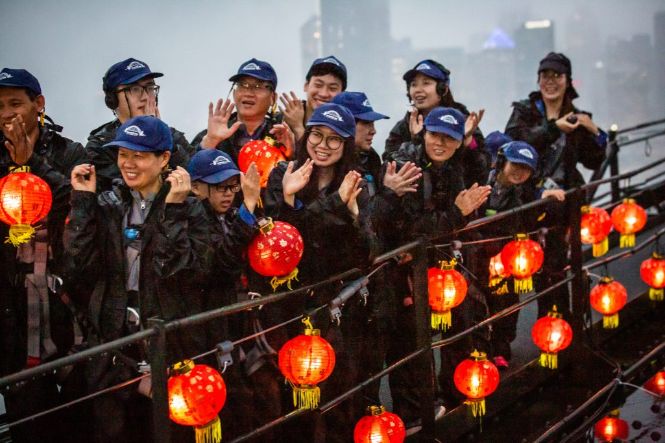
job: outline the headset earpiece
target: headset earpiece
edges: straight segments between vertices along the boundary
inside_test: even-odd
[[[117,93],[110,91],[105,91],[105,103],[108,108],[112,110],[116,110],[118,108],[119,104],[118,100]]]

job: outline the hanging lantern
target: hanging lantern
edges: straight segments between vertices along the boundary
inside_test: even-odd
[[[545,316],[537,320],[532,328],[531,334],[534,342],[538,348],[542,351],[539,362],[541,366],[553,369],[557,369],[557,354],[568,347],[572,341],[573,333],[572,329],[569,323],[563,319],[561,315],[554,306],[552,310]]]
[[[544,254],[542,248],[539,243],[529,239],[526,234],[517,234],[514,240],[506,244],[501,251],[501,260],[506,271],[514,277],[514,289],[517,294],[530,292],[533,288],[532,275],[540,269],[544,260]]]
[[[617,410],[611,412],[605,417],[594,424],[594,433],[596,437],[603,442],[611,443],[618,440],[623,441],[628,439],[629,431],[628,423],[624,420],[619,418],[619,411]]]
[[[643,229],[647,220],[647,215],[645,210],[632,199],[626,199],[611,211],[611,219],[614,229],[620,233],[620,248],[635,247],[635,234]]]
[[[278,354],[278,365],[281,372],[292,386],[294,406],[300,409],[314,409],[318,407],[320,396],[320,389],[317,384],[327,379],[331,374],[335,365],[335,353],[331,345],[320,336],[320,331],[312,327],[308,317],[302,320],[306,326],[304,333],[288,341],[283,345]]]
[[[220,374],[211,367],[204,365],[195,365],[192,360],[186,360],[173,366],[173,375],[168,380],[168,392],[169,414],[170,419],[181,425],[195,427],[196,443],[219,443],[221,439],[221,426],[218,414],[226,400],[226,386]]]
[[[461,304],[465,297],[467,292],[467,284],[462,274],[455,270],[456,260],[440,262],[441,269],[433,268],[428,268],[428,282],[429,304],[432,311],[431,316],[431,325],[432,329],[446,331],[452,324],[452,320],[451,309]]]
[[[661,397],[665,397],[665,371],[659,371],[645,383],[644,388],[653,393]]]
[[[33,225],[40,221],[49,213],[52,202],[52,195],[48,184],[41,178],[29,172],[15,172],[7,175],[0,180],[0,220],[10,226],[9,235],[6,242],[16,246],[29,241],[35,232]]]
[[[297,229],[288,223],[279,221],[273,222],[268,218],[259,220],[260,234],[255,237],[248,248],[248,261],[254,271],[263,276],[272,277],[271,282],[273,290],[283,283],[287,283],[288,288],[291,289],[291,280],[297,279],[298,271],[297,266],[303,254],[303,240]]]
[[[592,244],[592,256],[597,257],[604,255],[608,250],[608,236],[612,227],[612,223],[610,217],[604,209],[596,207],[586,206],[581,207],[582,214],[581,221],[581,241],[585,244]]]
[[[653,301],[663,301],[664,297],[665,279],[665,258],[658,253],[654,252],[650,258],[642,262],[640,269],[640,275],[642,280],[650,287],[649,292],[649,298]]]
[[[491,258],[489,264],[489,288],[493,294],[499,295],[508,294],[507,278],[511,275],[506,271],[501,258],[501,253],[499,253]]]
[[[238,165],[240,170],[245,174],[251,163],[255,163],[260,177],[260,185],[262,189],[267,186],[269,175],[278,162],[282,161],[286,161],[284,154],[277,146],[277,142],[270,137],[266,137],[262,140],[251,140],[242,147],[238,155]]]
[[[463,360],[455,369],[453,378],[456,388],[467,397],[465,404],[470,405],[473,417],[479,417],[485,415],[485,397],[493,393],[499,385],[499,372],[495,365],[486,358],[486,353],[475,351],[469,356],[472,358]]]
[[[369,414],[361,418],[357,423],[354,429],[354,443],[402,443],[405,438],[405,425],[399,416],[390,412],[387,412],[383,406],[370,406],[368,409]]]
[[[618,327],[619,321],[619,317],[618,313],[625,305],[627,301],[627,292],[624,286],[610,277],[603,277],[597,286],[592,289],[590,295],[590,302],[592,307],[597,311],[603,315],[603,328],[610,329]]]

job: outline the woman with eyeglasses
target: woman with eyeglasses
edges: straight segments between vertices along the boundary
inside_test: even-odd
[[[354,140],[355,132],[355,118],[348,109],[338,104],[327,103],[316,108],[308,121],[295,161],[279,164],[270,175],[266,202],[266,213],[275,219],[290,223],[298,229],[304,239],[304,254],[298,266],[298,285],[307,285],[356,267],[362,268],[369,263],[369,232],[367,226],[367,194],[363,187],[360,174],[354,170],[356,163]],[[328,310],[320,310],[312,316],[312,323],[335,348],[337,362],[331,378],[320,385],[323,403],[357,383],[357,365],[362,359],[357,353],[362,341],[363,323],[368,318],[359,298],[356,294],[343,306],[341,326],[331,324]],[[328,285],[318,287],[307,294],[290,298],[281,306],[272,305],[264,310],[276,307],[279,311],[271,310],[264,314],[271,316],[271,322],[283,321],[325,304],[334,298],[342,288],[341,282],[335,281]],[[325,415],[325,423],[329,430],[326,441],[348,441],[352,439],[353,422],[357,417],[354,412],[354,401],[349,401]],[[306,432],[292,432],[284,441],[311,441],[313,429]],[[288,336],[280,338],[284,340],[302,332],[301,324],[292,323],[286,330]],[[317,427],[317,435],[325,432],[325,427]],[[281,342],[275,341],[273,348],[279,349]]]
[[[204,307],[200,295],[200,280],[207,274],[212,254],[210,247],[209,230],[201,204],[189,195],[191,188],[189,175],[184,168],[168,171],[172,142],[170,128],[156,117],[140,116],[129,120],[118,129],[116,138],[104,147],[117,151],[119,169],[122,175],[122,183],[96,196],[96,166],[88,164],[76,166],[71,172],[71,208],[64,234],[65,256],[69,277],[93,287],[88,307],[90,323],[88,341],[90,345],[98,345],[139,331],[150,326],[148,319],[155,317],[167,321],[200,313]],[[152,441],[150,421],[151,400],[131,388],[97,398],[92,403],[95,430],[94,437],[96,442],[134,441]],[[149,361],[149,351],[143,341],[96,358],[89,362],[86,369],[88,388],[94,392],[136,376],[139,361]],[[204,326],[180,330],[167,336],[167,365],[208,351]],[[190,429],[173,425],[175,435],[192,434]],[[149,388],[140,392],[149,396]]]

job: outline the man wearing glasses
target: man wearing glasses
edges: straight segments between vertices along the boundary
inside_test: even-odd
[[[267,62],[253,58],[241,64],[236,74],[229,78],[232,83],[233,103],[228,100],[218,100],[214,108],[212,102],[209,107],[208,129],[200,132],[192,141],[193,146],[210,149],[215,148],[228,154],[237,165],[239,151],[248,141],[262,139],[271,134],[280,140],[285,128],[281,125],[282,115],[276,111],[275,103],[277,98],[276,90],[277,82],[277,76],[272,66]]]
[[[164,74],[152,71],[145,62],[130,58],[112,65],[103,77],[103,88],[106,106],[113,111],[116,119],[101,126],[91,131],[86,147],[96,168],[98,191],[109,190],[113,179],[121,177],[117,164],[117,151],[103,146],[115,139],[115,134],[120,125],[131,118],[144,115],[151,115],[159,117],[158,102],[159,87],[154,80]],[[171,131],[174,144],[169,164],[173,170],[178,166],[186,168],[190,157],[193,153],[193,149],[189,144],[183,133],[171,127]]]

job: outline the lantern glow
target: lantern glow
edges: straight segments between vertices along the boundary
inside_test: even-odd
[[[665,371],[659,371],[646,382],[644,386],[646,389],[657,395],[661,397],[665,397]]]
[[[544,260],[544,253],[539,243],[529,239],[526,234],[517,234],[514,240],[506,244],[501,251],[501,260],[504,267],[507,272],[514,277],[514,289],[517,294],[526,293],[533,290],[532,275],[540,269]]]
[[[52,202],[52,195],[48,184],[41,178],[28,172],[15,172],[7,175],[0,180],[0,220],[10,226],[9,235],[6,241],[15,246],[28,242],[34,234],[35,230],[33,226],[48,215]]]
[[[592,256],[597,257],[604,255],[608,250],[608,236],[612,228],[612,223],[609,215],[604,209],[596,207],[586,206],[581,207],[582,216],[580,221],[581,229],[581,241],[585,244],[592,244]]]
[[[649,298],[653,301],[663,301],[664,297],[665,279],[665,258],[658,253],[654,252],[650,258],[642,262],[640,269],[640,278],[650,287],[649,292]]]
[[[531,332],[533,341],[541,351],[539,362],[542,367],[546,367],[552,369],[556,369],[558,365],[558,353],[569,346],[572,340],[573,332],[570,324],[563,319],[554,306],[552,310],[545,316],[537,320],[533,327]]]
[[[242,147],[238,155],[238,167],[245,174],[251,163],[255,163],[260,177],[260,184],[261,188],[266,188],[270,174],[278,162],[287,160],[282,152],[276,145],[276,141],[270,137],[266,137],[262,140],[251,140]]]
[[[404,423],[399,416],[391,412],[387,412],[383,406],[370,406],[368,409],[369,414],[361,418],[357,423],[354,429],[354,443],[401,443],[404,441],[406,432]]]
[[[469,358],[462,361],[456,368],[453,377],[454,384],[459,391],[467,397],[465,403],[470,407],[473,417],[482,417],[485,413],[486,409],[485,404],[485,397],[493,393],[499,385],[499,372],[495,365],[487,359],[486,354],[482,352],[474,351]]]
[[[603,442],[613,442],[617,440],[623,441],[628,439],[629,431],[628,423],[624,420],[619,418],[619,412],[617,410],[611,412],[605,417],[597,422],[594,426],[594,435]]]
[[[627,292],[624,286],[610,277],[603,277],[597,286],[592,289],[590,295],[590,302],[592,307],[597,311],[603,315],[603,328],[610,329],[618,327],[619,321],[619,317],[618,312],[624,307],[627,302]]]
[[[511,275],[506,271],[501,258],[501,253],[498,254],[490,258],[489,267],[489,288],[493,294],[500,295],[508,293],[507,278]]]
[[[647,220],[647,215],[645,210],[632,199],[626,199],[611,211],[611,219],[614,229],[620,233],[620,247],[623,248],[635,246],[635,234],[643,229]]]
[[[446,331],[452,324],[452,317],[451,310],[461,304],[466,296],[468,287],[465,279],[459,272],[455,270],[456,260],[448,261],[441,261],[441,268],[428,268],[428,284],[429,304],[432,311],[431,316],[431,325],[432,329]]]

